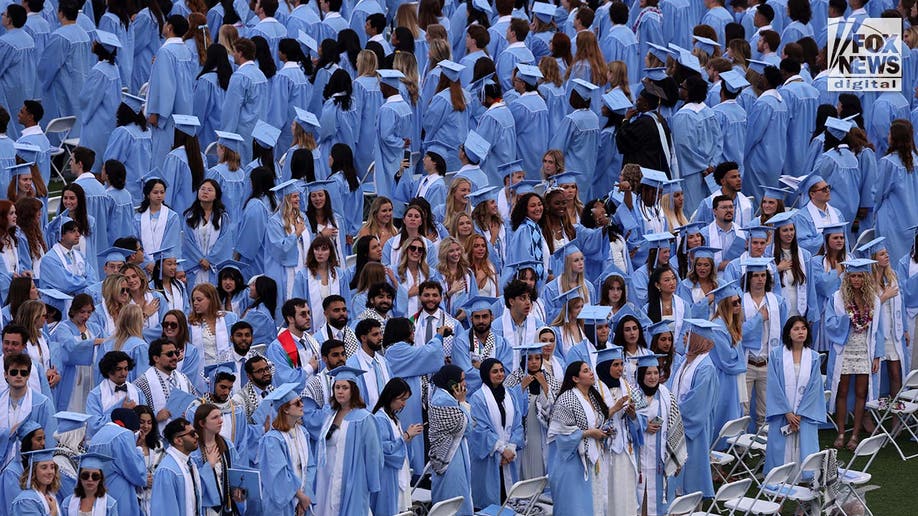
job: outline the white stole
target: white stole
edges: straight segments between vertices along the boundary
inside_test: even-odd
[[[815,227],[821,234],[823,228],[828,225],[840,222],[839,218],[835,212],[828,206],[826,211],[827,215],[825,217],[822,213],[811,201],[805,206]]]
[[[107,494],[96,499],[91,510],[91,516],[105,516],[107,509]],[[77,515],[81,514],[79,509],[81,500],[77,495],[72,496],[68,506],[68,513],[71,515]]]
[[[764,300],[768,310],[769,316],[767,323],[769,332],[767,342],[763,343],[763,348],[759,351],[754,353],[750,351],[749,354],[756,356],[760,356],[767,357],[770,350],[780,342],[781,336],[781,322],[780,311],[776,296],[770,292],[766,292]],[[755,316],[759,309],[749,293],[744,293],[742,303],[744,312],[745,320],[749,320]]]
[[[505,396],[502,404],[505,412],[505,424],[501,424],[501,418],[497,402],[490,388],[485,386],[480,389],[483,392],[488,412],[489,418],[498,435],[498,440],[495,446],[495,451],[502,452],[503,449],[508,447],[515,451],[515,446],[511,441],[512,428],[515,415],[515,409],[511,398],[511,394],[505,388]],[[517,466],[506,465],[500,468],[501,473],[504,478],[505,485],[513,485],[512,478],[509,473],[509,468]]]
[[[103,412],[107,412],[115,405],[122,402],[127,397],[136,403],[140,404],[139,389],[129,382],[126,383],[127,389],[127,393],[115,392],[112,381],[106,379],[100,383],[100,396]]]
[[[782,351],[782,355],[784,382],[785,386],[784,393],[792,412],[796,413],[799,407],[810,378],[812,366],[813,354],[806,349],[803,350],[800,365],[800,370],[799,374],[795,374],[792,350],[785,347]]]
[[[226,358],[233,349],[226,326],[224,312],[218,312],[215,324],[215,354],[218,359],[218,363]],[[203,354],[203,328],[202,324],[196,324],[191,326],[191,341]]]
[[[9,434],[13,435],[18,428],[30,415],[32,411],[32,389],[27,388],[25,394],[21,399],[18,408],[11,410],[10,389],[6,388],[0,395],[0,407],[7,412],[9,418],[4,423],[9,430]]]
[[[596,464],[601,455],[597,440],[588,438],[581,440],[581,456],[587,461],[585,465],[585,479],[588,472],[588,468]],[[574,388],[576,397],[579,402],[584,413],[588,424],[588,428],[597,428],[599,427],[595,411],[590,401],[578,390]]]
[[[81,276],[85,275],[86,271],[86,264],[84,256],[76,249],[72,249],[73,253],[73,263],[70,263],[66,256],[67,252],[61,244],[57,243],[51,249],[57,254],[64,269],[74,275]]]
[[[518,339],[514,331],[514,324],[508,308],[501,316],[501,326],[504,339],[513,347],[526,344],[537,341],[535,317],[531,314],[525,318],[523,331],[522,340]],[[513,364],[519,364],[517,359]],[[510,368],[515,370],[515,367]]]
[[[156,226],[152,224],[151,210],[149,209],[142,213],[140,219],[140,226],[141,240],[145,251],[148,255],[161,250],[162,242],[167,224],[169,220],[169,215],[172,210],[163,204],[160,209]]]
[[[294,475],[299,474],[299,488],[304,489],[307,479],[307,471],[309,456],[309,445],[304,435],[302,429],[295,425],[294,428],[286,432],[280,432],[283,437],[289,453]]]

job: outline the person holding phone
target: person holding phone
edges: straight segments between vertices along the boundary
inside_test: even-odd
[[[596,352],[596,373],[599,380],[595,385],[609,408],[607,419],[603,428],[608,431],[609,436],[605,443],[604,463],[608,465],[604,475],[611,503],[608,505],[609,515],[620,516],[630,516],[637,514],[638,504],[636,493],[638,478],[637,460],[635,453],[635,443],[641,438],[638,434],[640,429],[636,424],[636,412],[632,397],[639,395],[624,377],[624,355],[622,347],[612,345]]]
[[[462,516],[472,515],[474,506],[471,488],[471,460],[468,443],[468,437],[472,430],[471,409],[467,399],[466,373],[458,366],[450,363],[440,368],[429,380],[436,387],[432,392],[429,404],[429,438],[430,444],[429,459],[433,472],[431,478],[431,499],[434,504],[440,501],[463,495],[464,501],[457,514]]]
[[[393,514],[409,510],[412,503],[410,488],[411,472],[408,461],[407,444],[422,434],[424,426],[420,423],[413,423],[404,428],[397,416],[406,405],[407,400],[413,395],[411,388],[404,379],[396,377],[387,382],[373,410],[380,441],[384,462],[380,477],[380,491],[371,495],[371,508],[374,514]]]

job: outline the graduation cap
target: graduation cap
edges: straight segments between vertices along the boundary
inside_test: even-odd
[[[136,96],[126,92],[122,92],[122,102],[130,108],[133,112],[138,114],[141,113],[143,105],[146,101],[143,97]]]
[[[299,30],[296,38],[297,42],[307,49],[303,52],[309,55],[311,51],[311,53],[318,54],[318,42],[311,36],[302,30]]]
[[[154,261],[159,261],[170,258],[178,258],[178,251],[177,246],[170,246],[161,249],[152,253],[152,257]]]
[[[235,133],[216,130],[215,132],[218,144],[239,154],[241,154],[244,143],[244,138],[240,135]]]
[[[645,77],[653,81],[660,81],[666,79],[667,75],[665,67],[653,67],[645,69]]]
[[[733,280],[722,285],[710,292],[714,297],[715,304],[723,300],[734,296],[741,297],[743,293],[740,288],[737,280]]]
[[[572,80],[573,87],[576,92],[584,99],[590,99],[593,91],[597,90],[598,86],[588,81],[581,79],[577,78]]]
[[[825,122],[825,128],[833,137],[840,139],[844,138],[854,125],[852,122],[834,117],[828,117]]]
[[[325,180],[317,180],[306,184],[307,192],[316,192],[321,191],[330,192],[330,186],[337,184],[336,181],[327,179]]]
[[[295,112],[295,121],[304,131],[311,132],[320,128],[320,123],[317,117],[312,113],[304,109],[294,106]]]
[[[774,265],[774,261],[773,258],[763,257],[748,257],[741,261],[740,265],[746,268],[746,272],[756,272],[767,271],[770,266]]]
[[[682,192],[683,190],[682,185],[683,179],[672,179],[663,184],[663,193],[672,195],[677,192]]]
[[[650,186],[654,188],[661,189],[669,180],[664,172],[643,167],[640,167],[642,176],[640,182],[641,184]]]
[[[700,48],[705,52],[710,55],[714,54],[715,50],[721,46],[718,42],[708,38],[696,35],[692,36],[695,41],[695,46]]]
[[[778,187],[768,186],[763,186],[763,197],[775,199],[783,201],[787,198],[788,195],[792,193],[791,189]]]
[[[645,241],[644,245],[650,249],[655,249],[670,248],[671,243],[675,237],[670,232],[663,232],[659,233],[652,233],[643,235],[644,241]]]
[[[608,345],[605,349],[599,350],[595,352],[597,365],[606,362],[610,362],[616,360],[624,360],[624,348],[616,345]]]
[[[271,402],[272,406],[275,411],[285,404],[300,398],[298,390],[298,383],[293,382],[283,384],[276,388],[267,395],[263,400]]]
[[[20,424],[19,427],[15,430],[11,436],[14,439],[20,441],[30,434],[36,430],[44,428],[36,422],[31,420],[27,420]]]
[[[520,356],[524,357],[534,355],[542,355],[542,347],[545,345],[541,342],[536,342],[534,343],[525,344],[517,346],[513,346],[514,350],[519,352]]]
[[[169,186],[169,182],[164,179],[161,175],[161,172],[158,168],[154,168],[142,177],[139,182],[145,186],[148,182],[156,180],[162,182],[167,189]]]
[[[691,254],[695,259],[704,258],[714,259],[716,253],[722,251],[722,249],[717,247],[705,246],[698,246],[686,251]]]
[[[535,260],[523,260],[504,265],[504,269],[509,271],[512,276],[517,276],[516,275],[523,270],[528,269],[535,271],[538,266],[543,263]]]
[[[534,192],[536,187],[543,182],[536,180],[527,180],[525,179],[509,186],[510,191],[518,195],[522,195]]]
[[[550,23],[554,18],[558,8],[553,4],[546,2],[537,1],[533,3],[532,8],[533,14],[545,23]]]
[[[501,187],[493,186],[488,186],[470,193],[466,197],[469,201],[474,209],[478,204],[491,200],[496,200]]]
[[[745,239],[748,241],[754,238],[763,239],[767,239],[769,233],[775,229],[769,226],[760,226],[751,226],[741,229],[745,234]]]
[[[441,70],[441,73],[445,75],[450,81],[458,81],[461,73],[466,67],[463,65],[450,60],[444,60],[439,62],[438,66]]]
[[[549,180],[553,182],[558,185],[566,185],[571,184],[575,185],[580,176],[580,174],[576,172],[568,170],[551,176]]]
[[[561,293],[553,299],[556,302],[561,303],[566,305],[569,302],[575,299],[582,299],[583,295],[579,286],[577,286],[565,292]]]
[[[785,227],[784,226],[795,224],[795,220],[798,210],[794,209],[788,211],[782,212],[774,215],[766,221],[768,224],[772,224],[775,228]]]
[[[488,185],[489,181],[487,176],[479,167],[471,166],[464,170],[453,172],[449,172],[445,175],[453,177],[453,181],[460,179],[465,179],[472,185],[478,186],[479,185]]]
[[[491,146],[491,144],[477,132],[473,130],[469,130],[468,134],[464,142],[463,147],[465,153],[469,160],[478,163],[482,162],[486,158]],[[482,185],[474,185],[478,187]]]
[[[871,273],[872,265],[877,263],[877,261],[872,259],[859,258],[855,258],[841,262],[845,267],[846,272],[851,273]]]
[[[165,408],[169,411],[173,418],[184,417],[184,415],[187,410],[196,399],[194,396],[180,389],[173,388],[170,392]]]
[[[55,413],[54,416],[58,424],[56,433],[61,434],[79,429],[85,425],[91,417],[90,415],[78,412],[64,411]]]
[[[664,357],[667,355],[659,354],[648,354],[635,357],[628,357],[629,360],[634,360],[638,368],[645,367],[659,367],[659,359]]]
[[[329,371],[328,370],[328,375],[332,377],[336,380],[346,380],[355,381],[366,372],[364,370],[343,365]]]
[[[764,73],[764,69],[768,66],[772,66],[770,64],[764,61],[751,59],[747,59],[747,64],[749,68],[756,72],[760,74]]]
[[[79,470],[90,469],[99,470],[106,474],[110,465],[114,459],[110,456],[94,452],[90,452],[77,456],[76,458],[79,462]]]
[[[466,301],[463,307],[469,314],[483,310],[490,310],[493,304],[499,300],[496,297],[477,295]]]
[[[195,116],[191,115],[173,114],[172,118],[176,129],[190,136],[195,136],[198,128],[201,126],[199,119]]]
[[[252,133],[252,137],[263,146],[267,148],[273,148],[276,144],[281,133],[280,129],[276,128],[261,120],[258,119]]]
[[[619,88],[614,88],[602,96],[603,102],[610,111],[620,114],[624,114],[629,109],[633,107],[632,103]]]
[[[27,163],[17,164],[11,165],[8,169],[10,172],[11,179],[20,176],[27,175],[31,176],[32,172],[31,167],[36,164],[33,162],[29,162]],[[17,188],[18,190],[18,183]]]
[[[517,78],[530,85],[533,86],[537,84],[539,79],[544,77],[540,70],[537,66],[520,63],[516,65],[517,73]]]
[[[674,331],[673,322],[666,320],[662,320],[648,326],[645,330],[645,334],[650,337],[651,337],[665,333],[671,333]]]
[[[73,219],[65,215],[61,215],[59,220],[59,224],[57,228],[57,232],[56,236],[59,240],[63,233],[63,229],[69,222],[73,222]]]
[[[594,305],[585,305],[581,310],[578,316],[578,319],[591,324],[608,324],[610,321],[610,317],[612,309],[612,306]]]
[[[885,242],[887,237],[880,236],[856,248],[857,251],[865,257],[869,257],[883,250],[887,249]]]
[[[519,171],[523,171],[522,165],[524,161],[520,160],[513,160],[513,161],[499,165],[498,168],[498,173],[500,176],[505,178],[515,172]]]
[[[847,230],[848,222],[846,221],[839,221],[841,222],[825,225],[822,229],[822,234],[825,236],[835,234],[846,234]]]
[[[212,389],[216,382],[216,376],[220,374],[226,374],[232,377],[233,381],[235,381],[237,377],[236,364],[231,361],[209,365],[204,367],[204,374],[211,386]]]
[[[397,70],[385,69],[377,70],[380,82],[389,86],[395,89],[399,89],[401,83],[401,79],[405,77],[403,73]]]
[[[719,325],[711,321],[704,319],[687,318],[683,320],[683,327],[687,333],[693,333],[705,339],[713,341],[714,339],[714,332],[720,328]]]
[[[701,234],[704,228],[710,224],[703,222],[691,222],[681,226],[677,228],[678,233],[683,239],[687,236],[697,234]]]
[[[26,478],[31,482],[33,468],[35,464],[54,461],[52,460],[56,452],[66,453],[68,451],[62,448],[51,448],[49,449],[34,450],[27,452],[21,452],[22,458],[28,460],[28,473]]]
[[[723,83],[727,90],[733,93],[739,93],[744,88],[751,85],[750,84],[743,74],[733,69],[719,73],[719,77],[722,79]]]
[[[450,156],[451,150],[448,145],[444,142],[437,140],[433,140],[427,144],[426,148],[425,153],[429,153],[436,154],[441,157],[445,159]]]
[[[295,179],[291,179],[274,186],[269,190],[278,194],[282,197],[286,197],[286,196],[299,191],[302,184],[300,180]]]
[[[27,162],[36,162],[41,152],[41,148],[35,145],[24,143],[15,143],[14,147],[16,151],[16,155],[20,157]]]
[[[640,321],[646,319],[646,318],[643,314],[639,314],[631,303],[626,303],[613,317],[613,326],[617,327],[620,322],[626,317],[630,316]]]
[[[110,52],[120,48],[123,48],[117,36],[113,33],[97,29],[95,33],[97,40],[104,48]]]
[[[50,288],[39,288],[38,290],[44,303],[51,306],[65,314],[67,303],[73,299],[73,297],[56,289]]]
[[[677,57],[677,53],[661,45],[656,44],[648,41],[648,51],[657,58],[664,63],[666,63],[668,57]]]
[[[687,49],[679,48],[678,60],[679,64],[702,75],[704,74],[704,70],[701,65],[699,59]]]
[[[640,95],[663,101],[668,100],[668,96],[661,87],[648,78],[645,78],[642,82],[643,88],[640,92]]]
[[[472,6],[476,9],[483,12],[489,16],[493,15],[493,10],[487,0],[472,0]]]

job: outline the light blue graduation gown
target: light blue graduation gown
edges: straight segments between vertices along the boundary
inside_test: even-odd
[[[252,160],[251,150],[252,132],[258,120],[264,120],[268,113],[270,84],[254,61],[249,61],[238,68],[231,77],[224,101],[221,119],[222,130],[236,133],[242,136],[244,140],[240,154],[243,163]]]
[[[507,104],[513,117],[516,130],[517,158],[522,160],[527,179],[540,179],[541,163],[542,156],[549,148],[548,144],[551,133],[551,119],[549,107],[538,92],[529,92],[521,95]],[[502,185],[502,181],[496,184]]]
[[[486,387],[473,393],[469,400],[471,407],[471,416],[474,423],[468,437],[471,452],[474,456],[471,467],[472,475],[471,487],[475,504],[481,506],[498,505],[502,504],[500,485],[502,451],[495,450],[499,440],[505,445],[512,444],[516,446],[516,451],[518,458],[525,444],[522,423],[522,408],[508,387],[505,393],[505,402],[513,405],[514,412],[505,417],[511,417],[509,442],[502,442],[498,428],[491,419],[485,391]],[[514,461],[508,466],[512,482],[517,482],[519,462]],[[506,487],[508,492],[512,483]]]
[[[594,112],[588,109],[579,109],[565,116],[550,142],[549,148],[562,150],[565,158],[565,168],[570,171],[579,173],[579,178],[590,178],[594,175],[596,165],[600,130],[598,117]]]
[[[695,370],[689,392],[683,394],[678,401],[683,420],[688,456],[686,463],[674,482],[685,493],[701,491],[704,497],[714,497],[713,483],[709,457],[710,446],[716,431],[712,428],[713,420],[713,407],[710,400],[716,399],[719,387],[716,369],[708,355],[695,358],[701,361]],[[682,369],[687,367],[689,363],[683,363],[673,375],[677,380]]]
[[[45,502],[43,496],[33,489],[29,489],[21,492],[12,502],[10,508],[11,514],[15,514],[25,516],[51,516],[51,513],[45,510]]]
[[[614,125],[602,128],[599,137],[599,149],[595,174],[591,180],[590,188],[585,197],[589,199],[598,199],[604,197],[608,194],[610,186],[617,180],[622,168],[623,155],[619,152],[615,139],[616,128]]]
[[[434,95],[423,115],[423,127],[425,134],[423,142],[425,150],[432,142],[437,141],[445,145],[448,151],[449,156],[443,156],[447,164],[447,170],[458,170],[461,166],[458,157],[458,146],[464,143],[469,131],[469,110],[472,101],[467,91],[463,90],[466,108],[463,112],[454,110],[451,102],[448,88]]]
[[[233,228],[235,235],[242,235],[238,233],[243,217],[243,211],[244,203],[251,193],[251,182],[247,174],[241,169],[232,172],[224,162],[213,167],[207,172],[206,177],[217,181],[221,188],[223,202],[226,208],[226,212],[229,216],[228,227]]]
[[[316,460],[312,452],[309,453],[308,464],[304,466],[305,480],[298,476],[295,472],[289,450],[284,437],[279,431],[272,429],[263,436],[258,446],[258,467],[261,473],[263,514],[289,514],[293,513],[298,502],[295,496],[296,491],[302,487],[303,491],[311,500],[315,499],[314,486],[316,471]],[[308,443],[309,438],[302,428],[295,427],[294,431],[302,434],[302,439]]]
[[[713,432],[718,432],[725,422],[741,417],[743,413],[740,397],[738,379],[741,374],[745,373],[747,364],[746,349],[741,342],[733,343],[724,321],[719,317],[713,321],[720,326],[720,331],[714,331],[714,346],[708,355],[715,368],[719,387],[718,394],[713,407]],[[756,322],[755,318],[742,326],[745,331],[748,323],[750,328],[757,322],[760,329],[762,322],[760,317]],[[685,350],[680,337],[680,344],[677,348],[678,354],[684,356]],[[723,440],[714,445],[719,450],[726,449],[726,444]],[[761,339],[761,329],[757,335]],[[675,373],[676,367],[671,369]]]
[[[301,29],[308,34],[315,34],[315,26],[321,22],[317,8],[314,4],[304,4],[295,6],[286,17],[285,23],[288,35],[295,38]],[[214,22],[218,29],[222,22],[222,18],[223,14],[221,9],[219,14],[221,18],[219,22]],[[211,11],[217,10],[220,6],[219,5],[212,7]],[[207,16],[210,18],[210,11]]]
[[[35,133],[21,136],[15,143],[23,143],[33,145],[39,147],[40,151],[36,160],[41,175],[46,184],[49,184],[51,175],[51,160],[50,151],[51,145],[49,140],[43,132]],[[44,116],[48,117],[47,107]],[[34,126],[35,130],[40,127]]]
[[[355,516],[367,514],[370,508],[371,494],[380,491],[380,475],[383,464],[383,458],[375,418],[367,409],[353,409],[343,418],[347,423],[347,434],[343,438],[339,435],[337,446],[344,447],[341,469],[341,477],[324,479],[325,476],[333,471],[331,463],[335,458],[326,456],[325,442],[316,443],[317,465],[317,488],[323,485],[323,480],[327,480],[329,489],[335,484],[339,484],[340,497],[338,511],[340,515]],[[336,412],[329,412],[319,436],[327,434]],[[330,501],[326,499],[325,504],[330,505]]]
[[[391,198],[395,188],[395,176],[400,166],[404,151],[404,139],[412,139],[415,126],[415,114],[411,107],[402,96],[389,97],[379,108],[376,126],[374,156],[375,162],[374,175],[377,195]]]
[[[665,35],[663,30],[664,22],[664,15],[649,8],[640,9],[632,7],[631,11],[637,14],[635,19],[640,18],[640,23],[635,31],[639,44],[639,56],[643,59],[647,54],[649,50],[649,42],[666,47],[668,41],[677,41],[676,39],[672,39]],[[630,20],[629,25],[633,26],[634,20]],[[688,45],[679,45],[684,47]]]
[[[723,138],[722,129],[717,116],[712,109],[704,104],[687,104],[675,114],[671,121],[672,139],[681,174],[685,206],[695,206],[709,194],[702,173],[709,167],[716,166],[723,153]]]
[[[275,158],[279,159],[283,150],[289,148],[292,144],[292,135],[291,122],[295,117],[294,107],[306,109],[312,94],[312,86],[297,62],[291,62],[284,63],[270,82],[270,96],[266,122],[276,128],[281,129],[281,133],[275,146]],[[287,155],[288,162],[293,155]]]
[[[504,49],[498,56],[495,64],[497,76],[502,91],[509,91],[513,89],[512,80],[512,74],[518,64],[535,64],[535,58],[531,51],[527,48],[523,42],[516,43],[507,45]]]
[[[242,319],[253,326],[253,344],[267,344],[276,338],[278,332],[276,322],[274,317],[262,303],[256,307],[248,310]]]
[[[600,48],[607,62],[616,61],[623,61],[627,68],[629,84],[636,85],[640,82],[642,63],[642,58],[639,54],[640,46],[634,33],[627,25],[612,25],[600,41]],[[611,25],[607,15],[603,21]],[[600,21],[598,15],[594,21],[594,25]],[[610,2],[604,6],[612,5]]]
[[[95,386],[89,393],[86,399],[86,414],[91,416],[88,422],[86,436],[91,439],[104,425],[111,421],[111,414],[116,408],[121,408],[121,404],[116,403],[106,409],[102,406],[101,383]],[[128,382],[129,393],[132,388],[136,389],[137,405],[148,405],[148,401],[142,391],[138,389]]]
[[[511,232],[507,249],[506,263],[511,263],[530,260],[540,263],[536,267],[536,273],[543,282],[547,277],[549,272],[548,261],[549,263],[548,249],[540,228],[537,223],[527,217],[519,227]]]
[[[170,209],[167,213],[162,210],[157,214],[160,217],[166,216],[165,226],[163,230],[163,236],[159,249],[151,249],[147,246],[144,253],[151,254],[162,249],[171,249],[169,248],[181,249],[181,223],[179,215],[174,211]],[[143,235],[141,227],[143,213],[135,213],[134,218],[134,235]]]
[[[211,264],[208,283],[217,284],[217,274],[216,265],[231,258],[233,245],[236,235],[228,214],[224,213],[220,219],[219,233],[215,238],[216,240],[210,243],[207,249],[202,246],[196,234],[196,230],[188,226],[187,221],[183,228],[183,256],[187,261],[185,268],[189,278],[189,288],[193,288],[195,284],[194,279],[201,267],[200,262],[204,258]]]
[[[142,178],[150,171],[152,164],[152,134],[151,130],[142,131],[139,125],[131,124],[115,128],[109,137],[107,145],[102,155],[103,162],[110,159],[119,160],[126,168],[126,180],[125,189],[130,193],[133,204],[138,205],[142,202]]]
[[[833,186],[831,204],[841,212],[843,221],[853,221],[861,204],[861,192],[864,185],[858,160],[845,143],[823,152],[816,161],[813,170]],[[870,200],[872,205],[872,194]]]
[[[320,125],[318,143],[323,156],[329,156],[333,145],[337,143],[344,143],[354,150],[357,142],[360,119],[360,115],[354,98],[352,97],[350,109],[345,110],[334,102],[333,97],[326,100],[322,107],[320,117]]]
[[[118,516],[119,512],[118,511],[116,499],[112,496],[106,494],[105,503],[105,516]],[[69,504],[75,495],[71,495],[66,497],[60,505],[61,513],[64,516],[79,516],[78,513],[69,512]],[[102,501],[97,499],[96,503]]]
[[[153,57],[161,45],[162,41],[159,27],[149,8],[145,7],[139,11],[132,21],[130,29],[133,34],[134,43],[133,56],[133,67],[131,75],[130,92],[139,92],[142,85],[150,79],[151,74]],[[212,30],[210,34],[217,34],[217,30]]]
[[[787,151],[787,137],[789,122],[788,104],[786,100],[779,100],[777,92],[770,90],[765,92],[756,100],[748,114],[745,150],[745,169],[743,173],[743,192],[754,196],[757,201],[761,199],[764,192],[763,186],[776,186],[779,173],[783,168]]]
[[[22,231],[18,230],[15,238],[18,257],[18,273],[32,270],[32,262],[27,239]],[[5,259],[0,259],[0,296],[3,300],[7,298],[11,281],[13,278],[13,273],[7,268]]]
[[[109,236],[110,215],[113,209],[113,199],[106,194],[106,187],[93,176],[87,175],[82,175],[73,182],[83,187],[86,200],[86,209],[91,220],[92,231],[89,237],[92,241],[94,252],[103,250],[110,247],[112,241]],[[104,260],[97,257],[94,263],[98,270],[103,270]]]
[[[53,400],[40,392],[31,389],[32,403],[32,407],[30,412],[21,423],[34,422],[43,428],[46,434],[46,448],[52,448],[55,446],[56,442],[53,436],[57,429],[57,422],[53,415],[58,411],[56,411]],[[0,463],[4,463],[11,458],[12,447],[14,443],[11,439],[10,441],[0,441],[0,444],[5,444],[5,449],[0,450]],[[6,390],[7,386],[4,380],[3,386]],[[39,371],[44,377],[44,370]],[[5,406],[4,410],[8,410]]]
[[[189,49],[177,38],[169,38],[156,53],[149,80],[149,88],[145,113],[158,115],[157,126],[152,129],[153,145],[153,163],[160,164],[173,147],[174,139],[174,125],[172,114],[193,115],[193,86],[196,64]]]
[[[396,514],[398,510],[398,499],[400,491],[398,477],[407,457],[407,446],[402,435],[397,435],[391,423],[389,417],[384,410],[380,410],[373,415],[378,433],[383,460],[383,466],[380,473],[380,488],[378,492],[371,494],[371,508],[374,514]]]
[[[250,38],[257,36],[263,37],[267,42],[272,56],[274,56],[275,64],[278,68],[282,65],[278,56],[278,45],[280,40],[288,36],[286,27],[275,18],[267,17],[260,20],[252,27],[248,31],[247,37]],[[297,37],[295,33],[292,37]]]
[[[36,98],[36,87],[38,83],[37,66],[41,55],[33,39],[25,29],[13,29],[8,31],[0,37],[0,92],[6,99],[6,107],[11,117],[8,129],[12,137],[18,137],[21,130],[20,126],[16,119],[15,113],[23,104],[24,100]],[[51,120],[46,116],[45,121]]]
[[[406,426],[417,423],[422,423],[421,377],[435,373],[443,366],[445,359],[442,337],[438,334],[425,345],[413,345],[406,342],[398,342],[387,348],[385,356],[392,376],[403,378],[417,395],[408,399],[404,408],[400,414],[400,419]],[[418,435],[408,443],[408,451],[410,467],[418,474],[422,471],[426,460],[423,435]]]
[[[98,29],[115,34],[121,44],[121,48],[117,49],[116,61],[121,81],[119,86],[130,87],[133,75],[134,59],[134,49],[135,45],[134,40],[135,35],[131,25],[125,26],[117,16],[111,12],[107,12],[99,19]]]
[[[732,15],[724,6],[715,6],[707,11],[702,18],[700,23],[711,26],[715,31],[717,35],[717,40],[722,46],[725,41],[725,25],[735,22]],[[782,36],[782,42],[785,40]],[[792,39],[791,41],[796,41],[796,39]]]
[[[584,438],[583,433],[584,429],[575,426],[570,434],[557,434],[549,436],[548,451],[548,475],[551,492],[555,493],[553,510],[560,514],[593,514],[593,506],[592,485],[595,480],[592,468],[584,466],[585,458],[581,454],[581,444]],[[570,398],[580,395],[566,390],[555,402],[553,411],[565,412],[565,419],[572,419],[576,417],[570,411],[583,411],[579,401]],[[562,396],[569,398],[562,406],[558,404]]]
[[[87,328],[89,333],[93,338],[84,340],[76,326],[69,320],[64,320],[56,326],[50,336],[49,344],[61,365],[60,371],[61,379],[54,391],[56,410],[60,411],[67,410],[76,381],[77,367],[82,366],[93,366],[102,356],[95,353],[94,339],[103,336],[102,328],[91,321],[87,322]]]
[[[49,120],[63,116],[75,116],[80,114],[79,103],[79,96],[92,63],[91,54],[91,38],[77,23],[60,27],[51,34],[39,65],[38,75],[42,83],[42,103],[45,110],[44,120]],[[75,131],[71,132],[72,137],[79,136],[79,128],[75,125]]]
[[[473,511],[473,502],[471,494],[471,476],[469,444],[468,439],[471,433],[473,423],[469,414],[454,398],[443,390],[435,387],[429,403],[433,406],[447,406],[459,408],[467,419],[464,433],[460,438],[459,446],[444,472],[440,474],[435,471],[431,474],[431,498],[434,503],[458,496],[463,496],[464,500],[457,514],[462,515],[471,515]],[[418,439],[414,438],[411,443]]]
[[[732,161],[739,164],[741,173],[744,167],[745,155],[746,124],[747,120],[745,109],[734,100],[727,100],[712,107],[721,128],[722,135],[734,135],[728,138],[723,138],[722,153],[717,162]]]
[[[326,67],[316,70],[314,76],[315,78],[312,82],[312,95],[307,110],[317,115],[321,113],[324,100],[324,88],[331,76],[339,67],[334,63],[330,63]]]
[[[190,457],[197,467],[201,484],[201,491],[202,505],[205,507],[214,507],[221,506],[223,502],[218,484],[216,479],[217,473],[207,460],[203,458],[200,448],[191,452]],[[229,440],[225,440],[229,457],[229,467],[233,468],[248,467],[248,464],[241,460],[236,444]],[[239,510],[244,514],[243,506]]]
[[[279,295],[283,297],[287,287],[286,267],[294,267],[298,259],[298,242],[302,239],[294,233],[288,233],[284,225],[281,213],[278,211],[267,220],[264,244],[265,256],[265,273],[276,280]]]
[[[97,281],[97,277],[93,262],[86,261],[86,269],[84,275],[77,275],[68,271],[53,248],[41,259],[40,272],[41,284],[43,288],[53,288],[72,295],[83,292],[88,287]]]
[[[451,357],[451,363],[463,369],[466,374],[467,391],[470,395],[481,388],[482,384],[478,370],[473,364],[471,347],[474,333],[470,330],[463,330],[454,335]],[[494,336],[494,349],[489,357],[476,352],[479,356],[477,360],[483,360],[487,358],[496,358],[510,370],[514,369],[513,351],[506,339],[492,328],[491,332]],[[480,342],[482,347],[485,342]]]
[[[197,195],[192,186],[192,172],[190,168],[188,156],[184,146],[180,146],[169,152],[161,166],[162,177],[167,184],[165,203],[178,214],[183,214],[192,204]],[[206,164],[206,159],[202,152],[200,161]]]
[[[892,259],[897,260],[909,251],[913,243],[912,232],[906,229],[918,222],[918,206],[914,201],[918,196],[918,176],[913,169],[910,173],[904,166],[897,153],[885,155],[879,162],[878,169],[879,182],[876,191],[876,234],[885,236],[888,250]],[[918,162],[918,154],[912,152],[913,168]]]
[[[106,486],[109,492],[118,502],[119,516],[140,516],[140,508],[136,495],[135,490],[146,486],[147,478],[146,467],[142,456],[138,451],[136,445],[136,439],[133,432],[113,423],[107,423],[98,430],[89,442],[88,447],[89,451],[105,454],[113,458],[112,466],[106,473]]]
[[[798,76],[794,76],[778,90],[786,104],[788,116],[786,157],[783,170],[783,174],[798,174],[804,169],[807,155],[807,148],[806,143],[812,134],[815,124],[819,98],[819,91]]]
[[[877,155],[883,156],[887,153],[889,129],[893,120],[898,119],[908,120],[910,115],[910,103],[900,92],[884,92],[879,94],[873,103],[869,118],[865,118],[867,137],[875,146]]]
[[[193,88],[194,110],[194,116],[198,117],[201,125],[198,135],[201,147],[205,148],[216,139],[215,130],[222,130],[221,121],[222,111],[226,95],[226,91],[219,86],[216,72],[208,72],[195,80]]]
[[[797,408],[788,402],[786,392],[789,387],[786,383],[784,356],[784,346],[771,350],[768,365],[768,376],[766,384],[766,418],[769,428],[764,470],[766,474],[774,468],[786,463],[785,450],[787,439],[780,428],[788,424],[785,415],[792,412],[800,416],[799,433],[798,437],[799,455],[791,459],[799,463],[810,454],[820,450],[818,430],[820,424],[826,422],[826,406],[821,371],[821,356],[811,349],[806,348],[802,351],[810,357],[809,381],[804,385],[797,386],[797,390],[802,390],[802,399]],[[794,368],[793,364],[788,364],[792,374]]]
[[[268,220],[271,216],[270,205],[268,199],[255,198],[247,201],[243,208],[242,220],[239,226],[238,235],[250,235],[246,238],[237,239],[236,243],[235,252],[239,253],[241,259],[247,266],[246,275],[250,277],[255,274],[262,274],[265,269],[265,250],[263,245],[265,241]]]
[[[511,162],[517,159],[517,152],[519,145],[517,129],[513,113],[504,102],[492,104],[480,117],[477,129],[478,134],[491,144],[487,157],[480,165],[482,169],[488,176],[490,185],[503,185],[503,177],[498,171],[500,166]],[[472,189],[478,189],[478,185],[474,185]]]
[[[41,16],[41,13],[36,13],[36,15],[27,16],[26,22],[23,28],[33,39],[38,56],[43,55],[49,37],[52,31],[50,23]]]
[[[185,514],[186,496],[195,496],[194,492],[186,492],[186,485],[183,470],[172,455],[167,452],[154,473],[151,506],[165,514]],[[197,503],[196,514],[204,514],[204,493],[200,492],[197,497]],[[197,477],[201,483],[200,489],[203,489],[202,472],[199,468]]]

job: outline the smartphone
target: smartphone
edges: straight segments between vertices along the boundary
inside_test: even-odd
[[[411,161],[412,153],[410,149],[411,148],[406,147],[403,152],[403,160]]]
[[[651,420],[650,422],[656,425],[661,425],[662,423],[662,418],[659,416],[657,416],[652,419]]]
[[[781,427],[780,430],[782,434],[782,435],[786,436],[790,435],[794,432],[791,427],[790,424],[788,424]]]

